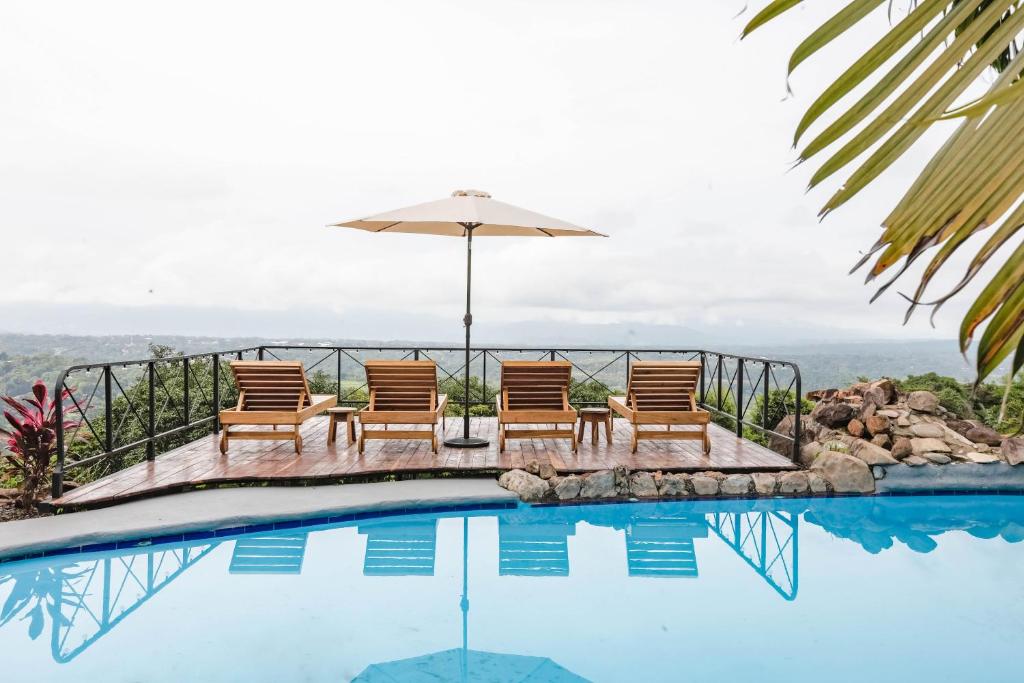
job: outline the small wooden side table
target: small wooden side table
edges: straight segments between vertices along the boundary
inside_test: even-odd
[[[355,431],[354,416],[357,409],[353,407],[334,407],[326,411],[329,415],[329,423],[327,439],[328,446],[332,444],[336,441],[336,431],[339,420],[343,419],[346,424],[348,443],[350,445],[356,442]]]
[[[610,445],[612,441],[611,411],[607,408],[594,407],[592,408],[580,408],[579,413],[580,419],[578,437],[577,441],[582,441],[586,424],[591,424],[591,437],[592,445],[596,446],[599,442],[599,424],[604,423],[606,438]]]

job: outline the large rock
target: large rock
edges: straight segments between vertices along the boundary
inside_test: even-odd
[[[823,449],[822,444],[816,441],[813,441],[801,447],[799,461],[805,467],[809,467],[813,462],[816,457]]]
[[[912,410],[923,413],[933,414],[937,412],[939,407],[939,402],[937,397],[932,392],[926,391],[913,391],[908,395],[907,402],[908,406]]]
[[[779,483],[778,487],[779,493],[788,494],[795,494],[806,493],[809,489],[809,483],[807,473],[800,471],[795,472],[786,472],[779,477]]]
[[[945,423],[949,428],[961,435],[966,436],[968,432],[978,426],[979,424],[971,421],[954,419],[955,420],[949,420]]]
[[[879,405],[888,405],[896,401],[897,395],[896,387],[890,379],[883,378],[871,383],[871,389],[876,389],[881,393],[882,401]]]
[[[997,454],[991,453],[984,453],[973,451],[966,453],[966,456],[970,461],[979,464],[988,464],[1002,461]]]
[[[891,438],[888,434],[882,433],[883,434],[878,434],[872,437],[871,442],[874,445],[887,450],[891,448],[892,444]]]
[[[892,457],[889,451],[883,448],[863,439],[855,438],[845,435],[837,435],[836,440],[842,443],[848,449],[849,453],[862,460],[869,465],[889,465],[896,464],[896,459]]]
[[[768,447],[772,450],[788,457],[792,456],[793,448],[792,439],[796,422],[795,415],[790,414],[784,416],[768,436],[769,441]],[[801,428],[800,441],[802,446],[814,441],[820,429],[820,425],[809,415],[801,415]],[[790,437],[789,439],[783,437]]]
[[[943,438],[945,431],[942,425],[931,423],[919,423],[911,426],[910,430],[915,437],[924,438],[934,438],[939,439]]]
[[[911,441],[912,450],[915,455],[922,455],[929,452],[947,453],[952,452],[950,448],[943,440],[936,438],[913,438]]]
[[[1003,440],[1001,444],[1001,453],[1004,460],[1009,464],[1014,466],[1024,462],[1024,438],[1016,437]]]
[[[554,467],[548,462],[544,462],[539,465],[538,475],[543,479],[549,480],[557,475],[556,471]]]
[[[875,481],[869,467],[863,460],[848,454],[827,451],[819,454],[811,468],[817,471],[829,482],[837,493],[872,493],[875,489]]]
[[[830,403],[832,404],[819,403],[812,412],[812,417],[819,423],[832,428],[843,427],[847,425],[857,414],[857,410],[851,405],[846,403]]]
[[[630,471],[625,465],[618,465],[613,468],[614,479],[615,483],[615,490],[618,495],[625,496],[630,494]]]
[[[869,465],[890,465],[897,464],[898,461],[892,457],[889,451],[870,442],[861,440],[851,447],[851,454],[860,459]]]
[[[686,484],[688,476],[684,474],[673,474],[669,473],[662,476],[659,487],[659,494],[664,497],[679,496],[683,496],[690,495]]]
[[[943,465],[951,462],[952,458],[948,454],[937,452],[923,452],[919,456],[935,464]]]
[[[880,387],[873,386],[864,392],[863,397],[865,407],[870,405],[876,408],[885,405],[887,402],[885,394]],[[870,413],[874,414],[874,408]]]
[[[559,481],[554,489],[556,497],[560,500],[565,500],[577,498],[581,492],[583,481],[578,475],[569,475]]]
[[[891,451],[891,455],[898,460],[900,460],[912,454],[913,450],[911,441],[908,437],[899,436],[894,440]]]
[[[611,470],[602,470],[588,475],[584,480],[580,495],[583,498],[603,498],[612,497],[616,496],[615,475]]]
[[[775,492],[776,482],[776,478],[774,474],[770,473],[755,473],[751,475],[754,485],[755,492],[760,495],[770,495]]]
[[[658,490],[653,475],[648,472],[641,471],[639,472],[634,472],[630,478],[629,489],[631,495],[638,497],[658,497]]]
[[[982,425],[973,427],[963,434],[965,438],[974,443],[983,443],[990,446],[1000,446],[1003,436],[993,429],[987,426]]]
[[[690,481],[696,494],[702,496],[709,496],[718,494],[719,490],[719,480],[706,474],[697,474],[690,477]]]
[[[529,502],[542,500],[549,489],[548,483],[539,477],[522,470],[517,469],[505,472],[499,478],[498,482],[500,486],[517,494],[521,500]]]
[[[720,487],[721,493],[728,495],[748,495],[752,486],[752,478],[746,474],[733,474],[728,476],[721,482]]]
[[[866,422],[867,431],[873,436],[874,436],[888,432],[891,427],[890,421],[887,417],[876,414],[868,418]]]
[[[924,458],[920,456],[915,455],[906,456],[902,461],[903,464],[908,466],[915,467],[926,465],[929,461]]]
[[[858,437],[864,437],[865,425],[860,419],[854,418],[847,423],[847,430],[851,436]]]
[[[828,485],[827,482],[823,476],[816,472],[812,471],[808,473],[808,481],[810,488],[813,493],[827,493],[828,489]]]

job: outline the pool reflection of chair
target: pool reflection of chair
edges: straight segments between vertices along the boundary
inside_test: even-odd
[[[693,538],[707,538],[708,530],[703,515],[684,515],[684,516],[644,518],[634,519],[625,530],[628,572],[629,576],[647,577],[698,578],[698,569]]]
[[[302,567],[308,534],[255,536],[242,537],[236,540],[229,569],[230,574],[300,574]]]
[[[568,536],[575,535],[575,524],[563,522],[540,523],[527,521],[521,522],[505,517],[499,517],[499,576],[569,576]]]
[[[368,576],[433,576],[434,572],[436,541],[436,519],[425,519],[421,520],[399,520],[365,524],[358,527],[358,532],[367,536],[363,575]]]

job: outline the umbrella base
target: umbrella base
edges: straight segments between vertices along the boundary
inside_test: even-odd
[[[456,438],[448,439],[444,441],[444,445],[447,446],[457,448],[477,448],[489,446],[489,442],[488,440],[476,437],[458,437]]]

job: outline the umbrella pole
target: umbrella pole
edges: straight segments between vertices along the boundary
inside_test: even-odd
[[[463,320],[465,329],[465,370],[463,408],[464,412],[463,421],[463,436],[449,439],[444,442],[446,446],[461,448],[474,448],[487,446],[489,442],[485,439],[470,436],[470,371],[471,349],[471,327],[472,323],[471,304],[471,282],[472,238],[473,230],[480,224],[462,223],[466,230],[467,244],[467,274],[466,313]]]

